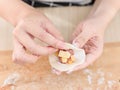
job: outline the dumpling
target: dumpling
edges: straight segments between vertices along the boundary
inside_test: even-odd
[[[75,68],[77,66],[84,63],[85,61],[85,56],[86,58],[85,51],[82,49],[78,48],[71,44],[67,43],[66,45],[68,46],[68,50],[73,50],[75,60],[73,61],[71,62],[73,63],[64,63],[60,62],[60,59],[59,54],[57,57],[56,53],[49,55],[49,61],[51,66],[57,70],[62,72],[66,72],[71,70]],[[64,55],[63,56],[64,60],[67,60],[65,59],[70,57],[69,53],[65,52],[64,53],[64,49],[63,51]]]

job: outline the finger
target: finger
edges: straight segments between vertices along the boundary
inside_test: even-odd
[[[78,45],[78,47],[82,48],[91,37],[92,35],[85,31],[84,31],[80,33],[73,41],[74,44]]]
[[[96,50],[91,52],[92,53],[90,53],[86,55],[86,60],[84,64],[78,66],[74,69],[75,71],[79,69],[83,69],[90,65],[91,64],[97,59],[98,59],[98,57],[102,54],[103,48],[103,44],[100,44]]]
[[[13,56],[12,57],[14,62],[17,63],[21,64],[26,63],[34,63],[38,60],[38,56],[37,56],[30,54],[26,53],[26,52],[22,45],[14,38],[14,47]]]
[[[64,41],[64,39],[59,31],[50,23],[46,24],[46,28],[45,26],[47,32],[54,36],[56,38],[60,40]]]
[[[56,51],[57,50],[51,47],[43,47],[35,43],[33,39],[29,36],[29,34],[21,30],[19,33],[18,37],[17,35],[16,37],[23,46],[32,53],[36,55],[47,55],[52,53]]]
[[[82,31],[82,24],[80,24],[73,33],[72,36],[71,41],[73,41]]]
[[[96,58],[92,55],[87,55],[86,58],[86,60],[84,64],[77,66],[74,70],[74,71],[78,71],[76,70],[87,68],[91,63],[92,65],[93,59],[94,58]],[[90,59],[91,60],[88,59],[89,57]]]
[[[33,31],[31,27],[31,30],[27,30],[27,32],[31,34],[35,37],[36,37],[45,43],[46,43],[51,46],[55,48],[64,49],[66,49],[67,48],[65,43],[60,40],[57,39],[47,32],[41,28],[39,26],[39,30],[38,28],[34,28]]]

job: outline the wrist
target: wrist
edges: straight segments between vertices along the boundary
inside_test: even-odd
[[[12,21],[11,21],[14,26],[16,26],[23,18],[27,16],[31,13],[35,11],[36,10],[32,7],[25,7],[21,9],[22,10],[18,12],[14,20]]]
[[[94,17],[95,17],[99,18],[105,22],[108,22],[109,23],[113,18],[119,10],[119,9],[118,5],[115,4],[111,5],[110,1],[109,3],[105,1],[101,0],[100,0],[96,1],[96,2],[92,9],[87,18]],[[116,5],[116,6],[115,7],[115,5]]]
[[[32,10],[33,12],[34,8],[28,5],[21,0],[9,0],[11,1],[7,0],[0,0],[0,16],[5,19],[9,22],[15,26],[19,21],[21,19],[31,12]],[[6,4],[8,6],[9,4],[9,7],[6,7]]]

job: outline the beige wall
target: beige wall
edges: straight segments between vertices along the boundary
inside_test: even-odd
[[[89,12],[91,8],[92,7],[80,7],[82,8],[74,7],[69,7],[65,8],[53,8],[45,9],[45,8],[43,9],[45,13],[53,22],[56,26],[61,32],[67,42],[69,39],[71,34],[75,27],[79,22],[80,21],[85,18],[85,17]],[[12,33],[13,27],[11,25],[1,18],[0,19],[0,50],[8,50],[12,49],[13,45],[12,44]],[[120,27],[120,13],[118,13],[109,26],[107,32],[106,30],[105,38],[105,42],[120,42],[120,29],[119,31]]]
[[[8,23],[1,18],[0,19],[0,50],[7,50],[12,49],[12,33],[13,27]]]

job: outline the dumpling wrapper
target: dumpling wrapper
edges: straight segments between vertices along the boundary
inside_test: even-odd
[[[71,64],[64,64],[59,62],[59,58],[54,54],[49,55],[49,61],[51,66],[57,70],[63,72],[67,71],[71,71],[73,69],[77,66],[84,63],[85,61],[85,56],[86,58],[85,51],[82,49],[80,49],[71,44],[67,43],[66,45],[68,46],[68,49],[72,49],[74,53],[75,58],[76,60]]]

